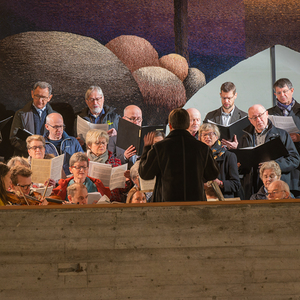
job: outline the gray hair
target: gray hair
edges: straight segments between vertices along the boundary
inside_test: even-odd
[[[293,87],[292,83],[291,82],[288,78],[282,78],[278,80],[274,83],[273,88],[275,92],[276,87],[280,88],[284,88],[286,86],[290,89],[294,88]]]
[[[24,158],[19,156],[14,156],[16,157],[13,157],[7,162],[7,166],[10,168],[12,168],[19,164],[20,165],[21,165],[25,167],[30,169],[30,165]]]
[[[199,131],[199,138],[200,138],[203,131],[206,131],[211,130],[215,133],[219,140],[220,136],[220,132],[218,126],[214,125],[216,124],[208,123],[204,123],[200,126]]]
[[[265,170],[270,169],[272,169],[275,173],[278,178],[280,178],[281,174],[281,170],[279,164],[273,160],[272,161],[268,161],[263,163],[260,168],[260,176],[261,180],[263,178],[263,174]]]
[[[92,92],[95,90],[100,94],[103,96],[104,96],[102,89],[98,86],[90,86],[86,92],[85,95],[85,100],[87,100]]]
[[[77,152],[75,153],[71,156],[71,157],[69,161],[69,165],[70,167],[74,166],[75,163],[81,161],[85,161],[87,162],[87,166],[89,166],[89,160],[86,154],[85,154],[81,152]]]
[[[32,135],[28,137],[27,136],[26,143],[27,149],[31,148],[30,147],[30,143],[33,141],[40,141],[42,142],[44,147],[45,147],[45,140],[43,136],[39,135]]]
[[[47,88],[49,92],[49,96],[52,95],[52,87],[49,83],[41,81],[36,82],[33,86],[32,91],[33,91],[37,88],[45,89]]]
[[[89,130],[86,135],[86,142],[87,146],[91,146],[92,144],[97,142],[101,138],[105,138],[107,143],[109,142],[109,136],[106,131],[101,130],[97,129],[91,129],[93,130]]]

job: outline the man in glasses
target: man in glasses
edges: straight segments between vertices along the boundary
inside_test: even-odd
[[[79,116],[91,123],[96,124],[103,124],[107,123],[109,127],[108,135],[115,135],[118,128],[118,124],[120,116],[116,113],[115,108],[104,105],[104,95],[102,89],[98,86],[90,86],[85,95],[85,100],[87,107],[82,110],[79,114]]]
[[[299,172],[296,168],[298,167],[300,157],[289,134],[285,131],[274,126],[268,118],[268,111],[261,105],[257,104],[250,107],[248,111],[248,117],[251,124],[244,129],[245,134],[241,138],[238,145],[239,148],[251,147],[258,146],[267,142],[274,138],[279,137],[286,148],[288,152],[287,156],[279,158],[275,160],[279,165],[282,173],[281,178],[284,181],[290,186],[291,190],[298,190],[299,184]],[[252,194],[256,193],[262,184],[258,175],[259,166],[255,166],[250,170],[245,170],[241,164],[240,172],[245,175],[244,178],[243,183],[246,199],[249,199]]]
[[[294,88],[290,80],[286,78],[281,78],[275,82],[273,86],[274,94],[276,97],[276,105],[268,110],[269,115],[286,116],[292,116],[298,129],[300,130],[300,105],[293,97]],[[300,153],[300,133],[290,133],[290,135],[299,153]]]
[[[46,116],[46,121],[45,128],[47,129],[47,133],[44,136],[46,143],[45,147],[47,154],[53,154],[56,156],[64,154],[64,160],[63,169],[66,175],[70,175],[69,166],[69,160],[72,155],[77,152],[83,152],[82,148],[76,138],[68,135],[64,130],[65,127],[63,118],[61,114],[57,113],[53,113]]]
[[[287,183],[281,180],[277,180],[269,184],[267,196],[268,194],[268,199],[285,199],[294,198],[293,195],[291,195],[289,187]]]
[[[117,138],[116,136],[112,136],[109,140],[108,149],[110,151],[118,158],[121,160],[122,164],[128,163],[129,168],[134,164],[137,158],[136,154],[136,150],[134,146],[132,145],[130,146],[126,149],[122,149],[116,146],[116,142]],[[142,111],[138,106],[134,105],[130,105],[124,108],[123,119],[124,119],[139,126],[142,126]]]
[[[52,87],[49,83],[40,81],[35,83],[32,89],[31,94],[32,100],[25,105],[22,109],[18,110],[15,114],[11,128],[10,135],[10,143],[15,147],[14,155],[22,156],[26,156],[27,154],[26,142],[17,136],[18,128],[26,130],[33,134],[44,135],[45,131],[45,123],[47,115],[53,113],[53,110],[49,103],[52,97]]]
[[[24,166],[18,165],[11,169],[12,191],[21,196],[23,192],[24,195],[30,195],[32,184],[31,178],[32,172],[31,170]]]
[[[216,110],[209,112],[204,119],[203,123],[207,123],[209,120],[217,124],[227,126],[233,123],[246,116],[247,116],[247,113],[241,110],[235,105],[235,101],[237,97],[236,86],[231,82],[226,82],[221,85],[220,91],[220,95],[222,106]],[[238,142],[236,136],[234,136],[233,141],[226,140],[222,139],[222,144],[226,146],[229,149],[237,147]]]

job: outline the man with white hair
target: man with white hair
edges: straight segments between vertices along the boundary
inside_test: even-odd
[[[190,119],[190,125],[188,129],[188,130],[191,134],[192,135],[197,139],[198,139],[198,133],[201,123],[201,115],[198,109],[194,108],[188,108],[186,111],[188,112]]]
[[[281,157],[275,160],[280,167],[282,173],[281,178],[284,181],[290,186],[291,190],[298,190],[299,186],[299,172],[296,168],[298,167],[300,157],[289,134],[285,131],[274,126],[268,118],[268,112],[261,104],[257,104],[250,107],[248,111],[248,118],[251,124],[244,129],[244,134],[241,138],[238,145],[239,148],[252,147],[261,145],[277,137],[279,137],[286,148],[288,152],[288,156]],[[240,171],[241,173],[245,174],[243,185],[246,199],[249,199],[252,194],[256,193],[262,184],[259,180],[258,172],[259,166],[253,166],[251,170],[245,170],[241,164]]]
[[[63,118],[61,114],[57,113],[52,113],[47,116],[46,121],[45,127],[48,131],[44,136],[46,143],[45,147],[46,151],[46,154],[53,154],[56,156],[63,154],[65,154],[64,158],[63,169],[66,175],[70,175],[69,164],[69,160],[72,155],[77,152],[83,152],[82,148],[77,140],[73,137],[68,135],[64,130],[65,127]]]

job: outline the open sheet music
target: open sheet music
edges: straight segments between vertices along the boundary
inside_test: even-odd
[[[32,177],[32,182],[39,183],[43,183],[50,178],[56,181],[60,179],[61,179],[63,163],[64,159],[64,154],[60,155],[51,159],[32,159],[31,163]]]
[[[268,117],[271,121],[275,127],[282,129],[288,132],[289,133],[299,133],[299,130],[296,125],[292,116],[283,116],[269,115]]]
[[[94,124],[89,122],[85,120],[79,116],[77,116],[77,135],[82,139],[85,141],[87,132],[92,129],[100,129],[107,132],[108,130],[108,124]]]
[[[125,188],[125,183],[126,179],[124,175],[124,173],[127,169],[127,164],[121,165],[122,166],[113,167],[109,164],[105,164],[91,161],[89,163],[89,169],[88,176],[95,178],[100,179],[104,185],[104,186],[109,187],[111,191],[112,190],[116,188]]]

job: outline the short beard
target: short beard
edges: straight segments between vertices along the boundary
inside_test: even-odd
[[[101,108],[98,108],[91,110],[91,113],[95,115],[97,115],[101,113],[102,109]]]

